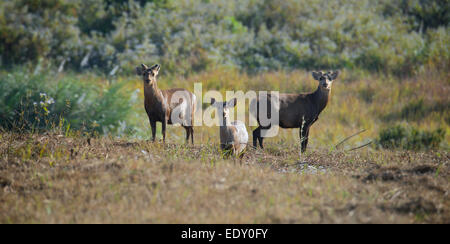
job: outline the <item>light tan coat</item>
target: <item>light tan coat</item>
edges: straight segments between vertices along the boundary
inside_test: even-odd
[[[236,98],[228,102],[215,102],[215,98],[211,100],[211,105],[217,108],[219,116],[219,121],[220,125],[219,129],[220,137],[220,144],[222,151],[226,152],[227,151],[231,152],[237,157],[242,158],[248,142],[248,134],[244,123],[240,121],[235,121],[231,122],[229,118],[229,109],[235,107],[237,102]]]

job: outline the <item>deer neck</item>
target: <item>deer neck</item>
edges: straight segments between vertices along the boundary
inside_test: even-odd
[[[144,85],[144,94],[146,97],[153,98],[159,98],[161,95],[161,93],[158,87],[156,82],[152,83],[154,84],[150,84]]]
[[[222,144],[227,144],[233,141],[233,134],[232,130],[231,123],[228,118],[224,117],[222,117],[219,122],[220,122],[220,139]]]
[[[318,113],[319,114],[326,107],[330,97],[331,89],[328,90],[324,89],[323,89],[319,86],[315,92],[313,94],[313,100],[316,106]]]
[[[220,122],[219,120],[221,129],[222,127],[226,127],[231,126],[231,122],[230,122],[229,118],[225,117],[221,117]]]

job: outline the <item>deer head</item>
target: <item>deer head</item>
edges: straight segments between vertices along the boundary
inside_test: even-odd
[[[219,116],[222,116],[220,123],[221,125],[223,124],[222,122],[226,120],[224,119],[229,119],[229,112],[230,108],[232,108],[236,106],[237,102],[237,98],[235,98],[229,101],[225,102],[216,102],[214,98],[211,99],[211,104],[212,106],[217,108]]]
[[[330,72],[332,71],[330,71],[326,73],[320,72],[322,71],[317,72],[313,71],[312,74],[313,78],[318,81],[319,81],[319,88],[325,90],[330,90],[333,82],[337,77],[339,75],[339,71]]]
[[[136,67],[136,71],[137,75],[139,75],[143,77],[144,84],[151,85],[156,84],[156,77],[158,74],[160,69],[160,65],[158,64],[156,64],[149,68],[145,64],[141,64],[141,66]]]

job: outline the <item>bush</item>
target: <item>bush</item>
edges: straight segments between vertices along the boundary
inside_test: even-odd
[[[445,137],[445,131],[439,128],[439,129],[432,131],[422,131],[418,129],[414,128],[407,128],[397,125],[380,131],[379,136],[378,143],[381,147],[389,149],[393,149],[402,148],[408,150],[413,150],[434,149],[438,148],[441,142]]]
[[[79,29],[76,25],[78,21],[75,14],[77,5],[67,0],[44,0],[40,1],[36,0],[29,1],[23,0],[17,1],[2,1],[0,4],[0,42],[1,64],[7,67],[26,62],[35,62],[43,58],[48,59],[58,64],[65,60],[78,55],[82,45]]]
[[[73,75],[66,75],[60,78],[51,73],[31,74],[23,70],[17,70],[11,73],[0,73],[0,127],[11,130],[39,130],[52,129],[70,126],[70,128],[83,131],[103,133],[115,133],[125,129],[126,125],[125,120],[131,109],[132,103],[129,96],[123,88],[123,83],[105,84],[99,86],[99,82],[91,83]]]
[[[401,13],[406,16],[407,20],[412,28],[418,31],[426,30],[430,28],[435,28],[447,25],[450,21],[450,2],[447,0],[403,0],[399,1],[393,1],[387,4],[386,5],[385,13],[396,14]]]
[[[254,72],[269,70],[305,68],[310,69],[359,68],[403,75],[412,73],[423,65],[432,65],[445,69],[449,62],[448,40],[449,36],[449,21],[448,0],[442,1],[405,0],[399,1],[382,0],[376,1],[345,0],[332,2],[324,0],[267,0],[263,1],[241,0],[224,0],[208,1],[182,0],[178,1],[162,0],[28,0],[0,1],[0,62],[2,66],[9,67],[42,59],[54,66],[76,70],[92,69],[108,73],[113,69],[130,74],[137,63],[161,63],[168,73],[186,74],[206,70],[219,65],[240,67],[243,71]]]

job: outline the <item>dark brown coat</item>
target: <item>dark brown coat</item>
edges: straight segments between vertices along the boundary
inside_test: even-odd
[[[313,72],[313,77],[319,81],[319,86],[315,92],[304,94],[279,94],[279,108],[276,108],[274,112],[279,112],[279,124],[280,128],[300,128],[300,136],[302,151],[303,153],[305,151],[307,146],[310,126],[317,120],[319,115],[327,105],[330,97],[331,87],[332,82],[338,77],[338,71],[331,73]],[[256,118],[260,126],[253,131],[253,146],[257,148],[257,142],[259,142],[260,147],[263,148],[263,138],[261,135],[261,129],[269,129],[272,125],[264,126],[260,125],[259,100],[253,100],[252,103],[257,102]],[[269,109],[270,107],[271,94],[267,95]],[[270,109],[266,118],[271,118]]]

